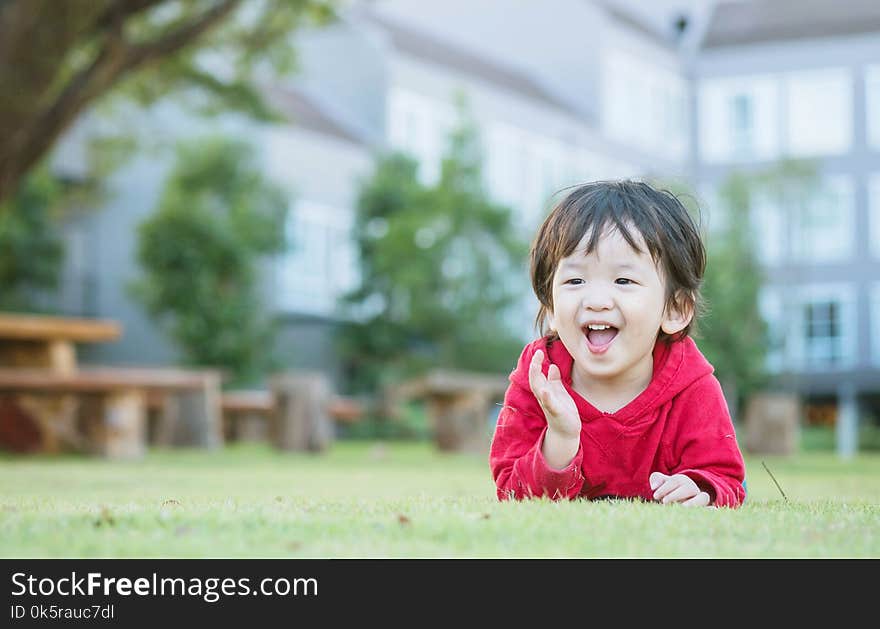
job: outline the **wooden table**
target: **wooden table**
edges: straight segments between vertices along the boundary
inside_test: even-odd
[[[493,404],[502,400],[510,380],[506,376],[475,372],[437,369],[393,387],[387,393],[393,406],[407,399],[419,399],[425,402],[436,446],[439,450],[476,452],[482,454],[487,454],[491,439],[491,431],[488,424]]]
[[[36,369],[45,374],[47,381],[54,377],[75,376],[79,371],[76,344],[114,341],[122,335],[121,326],[115,321],[7,312],[0,312],[0,370],[19,372]],[[62,443],[72,439],[74,416],[79,404],[77,396],[70,392],[61,392],[57,395],[36,397],[7,389],[7,394],[2,400],[2,413],[9,422],[29,417],[38,422],[43,451],[59,451]]]
[[[0,366],[17,367],[45,368],[58,373],[74,373],[77,369],[76,345],[83,343],[105,342],[117,340],[122,334],[121,326],[116,321],[0,312]]]

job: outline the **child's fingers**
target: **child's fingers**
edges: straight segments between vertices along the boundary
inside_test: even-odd
[[[549,367],[547,376],[547,380],[552,383],[561,381],[561,374],[559,368],[556,364],[551,363]]]
[[[653,494],[654,499],[659,501],[663,500],[666,496],[678,487],[678,484],[672,478],[667,476],[666,478],[662,480],[655,490]]]
[[[701,491],[696,495],[689,499],[682,502],[682,506],[708,506],[710,501],[709,493]]]
[[[667,475],[659,472],[652,472],[649,477],[649,483],[652,490],[656,490],[666,479],[671,478]]]
[[[529,366],[528,371],[530,380],[533,376],[538,375],[543,376],[541,370],[541,366],[543,359],[543,352],[538,349],[532,357]]]
[[[532,390],[536,397],[541,398],[540,392],[544,390],[547,381],[541,370],[541,366],[543,359],[543,351],[537,350],[530,361],[528,372],[529,383]]]
[[[687,485],[678,483],[673,481],[674,488],[662,498],[662,503],[667,504],[677,502],[682,502],[695,496],[693,489]]]

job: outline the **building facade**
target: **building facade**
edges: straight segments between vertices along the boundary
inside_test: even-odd
[[[774,2],[723,2],[714,7],[689,58],[693,83],[693,156],[696,179],[708,198],[730,172],[760,172],[783,160],[802,160],[817,172],[807,195],[769,195],[754,200],[750,212],[756,246],[766,277],[759,306],[771,332],[768,365],[777,385],[798,392],[805,402],[807,421],[837,424],[839,447],[854,449],[857,417],[880,417],[880,302],[880,246],[880,82],[880,4],[861,1],[803,3],[781,0]]]
[[[732,171],[759,171],[785,158],[812,160],[820,174],[816,192],[797,212],[765,198],[751,210],[756,242],[767,279],[759,304],[772,332],[768,363],[777,383],[804,396],[814,413],[878,416],[880,392],[880,7],[866,0],[831,2],[690,2],[690,19],[650,23],[614,1],[550,0],[539,3],[518,0],[352,2],[334,25],[296,35],[302,70],[286,82],[266,86],[267,97],[287,118],[284,124],[264,125],[233,118],[218,122],[195,121],[172,109],[160,112],[155,132],[177,138],[217,129],[251,140],[259,150],[265,171],[291,193],[290,252],[266,263],[266,295],[284,328],[279,345],[290,366],[322,369],[339,376],[331,338],[339,322],[338,297],[358,282],[358,265],[352,237],[358,182],[370,173],[376,154],[393,147],[417,157],[424,182],[434,181],[462,97],[483,141],[485,185],[494,200],[511,206],[523,235],[530,238],[556,192],[573,183],[615,177],[651,177],[697,185],[713,216],[724,214],[714,201],[716,188]],[[137,272],[133,258],[135,226],[153,209],[169,164],[160,158],[142,157],[113,176],[107,208],[70,227],[63,310],[120,319],[126,329],[121,342],[88,349],[85,359],[103,363],[159,363],[176,361],[176,351],[132,301],[124,288]],[[534,334],[531,323],[536,304],[524,276],[521,327],[524,342]]]

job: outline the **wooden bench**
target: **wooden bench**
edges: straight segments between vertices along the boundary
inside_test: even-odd
[[[88,367],[67,374],[44,369],[0,368],[0,394],[11,398],[37,422],[41,440],[39,451],[52,452],[68,449],[116,458],[136,458],[142,456],[150,440],[148,421],[151,408],[158,414],[153,444],[214,446],[223,442],[220,408],[221,373],[211,370],[189,370],[170,368]]]
[[[229,441],[272,441],[280,447],[290,449],[321,449],[326,443],[320,446],[314,442],[315,435],[309,433],[326,418],[338,423],[352,423],[360,420],[364,413],[362,404],[354,399],[332,394],[326,395],[326,388],[322,383],[323,379],[315,373],[305,377],[298,374],[279,374],[273,377],[274,390],[232,390],[221,393],[221,403],[225,438]],[[303,404],[293,408],[297,396],[300,402],[314,400],[315,404]],[[290,438],[290,432],[301,433],[298,438]],[[326,432],[325,427],[319,426],[318,431]],[[320,416],[308,418],[308,414]]]
[[[391,386],[385,391],[386,403],[395,408],[403,401],[412,399],[425,401],[436,447],[441,450],[487,453],[491,438],[489,420],[494,404],[502,400],[510,380],[505,376],[475,372],[452,370],[433,370],[422,376]]]

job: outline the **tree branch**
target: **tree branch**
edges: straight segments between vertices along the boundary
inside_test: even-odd
[[[240,4],[241,0],[223,0],[225,1],[208,10],[196,19],[155,41],[130,47],[127,53],[123,71],[129,71],[135,69],[153,60],[166,57],[177,52],[221,22]]]
[[[174,54],[221,22],[240,4],[241,0],[224,0],[185,25],[151,43],[134,46],[126,44],[122,36],[123,22],[117,13],[115,20],[110,22],[103,46],[91,65],[75,75],[54,101],[29,124],[7,139],[7,143],[0,151],[0,202],[11,194],[21,176],[34,166],[88,105],[127,74],[148,63]],[[144,9],[150,0],[135,0]]]
[[[146,10],[150,9],[167,1],[168,0],[117,0],[114,4],[107,9],[95,22],[95,27],[100,31],[110,29],[115,24],[122,22],[131,17]]]

